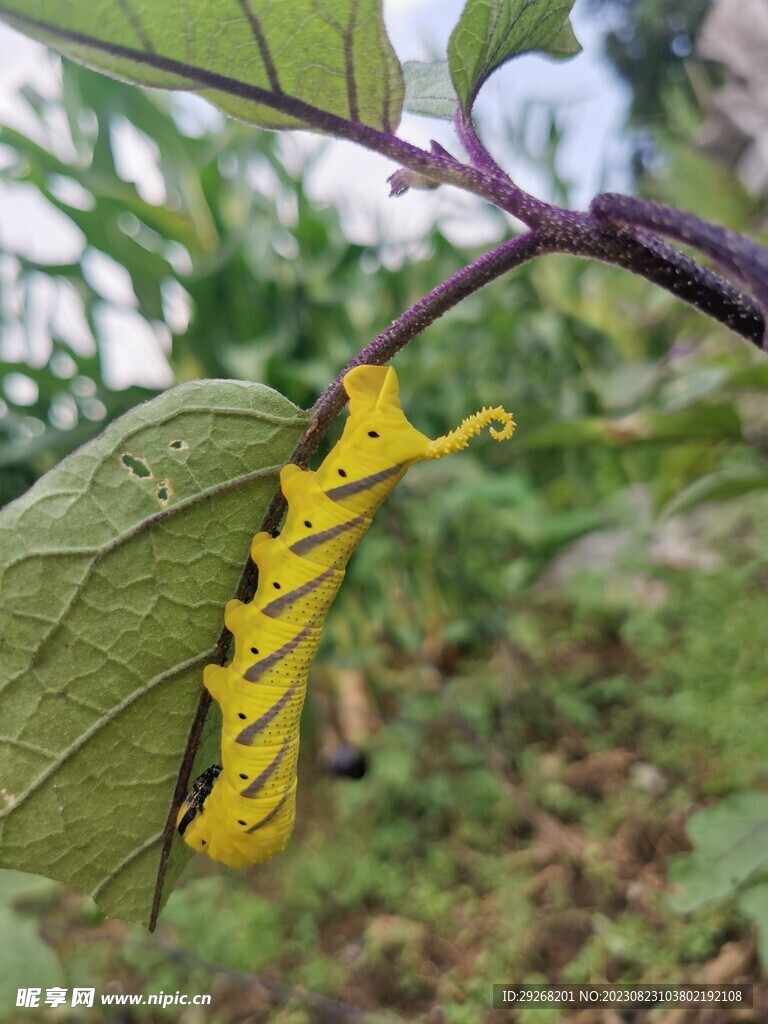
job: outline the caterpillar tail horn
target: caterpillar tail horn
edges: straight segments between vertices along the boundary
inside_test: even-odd
[[[500,429],[490,426],[490,434],[497,441],[508,439],[514,432],[516,424],[511,414],[501,407],[486,408],[464,419],[458,428],[428,443],[424,456],[425,459],[437,459],[468,447],[470,438],[480,433],[485,427],[494,422],[500,424]]]

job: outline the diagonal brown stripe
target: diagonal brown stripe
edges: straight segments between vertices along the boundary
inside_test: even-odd
[[[280,750],[273,760],[248,787],[241,791],[240,795],[247,798],[254,798],[260,790],[279,767],[285,756],[290,745],[290,739],[286,737]]]
[[[329,568],[313,579],[267,604],[261,610],[263,614],[273,618],[278,618],[285,609],[320,586],[338,572],[333,568]]]
[[[335,501],[339,501],[345,498],[374,487],[400,472],[403,464],[396,464],[388,468],[356,481],[337,487],[325,492],[326,496]]]
[[[293,639],[287,642],[274,652],[248,668],[242,677],[249,682],[258,682],[263,675],[297,648],[309,635],[311,631],[308,626],[299,632]]]
[[[276,806],[258,822],[252,826],[247,831],[247,835],[263,827],[276,817],[285,804],[288,798],[288,790],[286,789]]]
[[[294,681],[277,701],[262,715],[239,733],[235,740],[238,744],[251,746],[256,735],[270,724],[273,720],[287,704],[296,690],[298,682]]]
[[[365,523],[366,519],[362,516],[357,516],[346,522],[302,539],[290,546],[289,550],[297,555],[302,556],[314,548],[334,539],[344,533]]]

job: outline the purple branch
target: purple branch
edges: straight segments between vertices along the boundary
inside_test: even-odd
[[[459,139],[474,167],[492,177],[504,190],[505,196],[503,201],[496,201],[499,207],[518,218],[532,228],[549,221],[552,215],[558,213],[557,209],[525,192],[503,170],[488,151],[478,135],[471,115],[465,118],[458,104],[454,120],[454,126]]]
[[[459,103],[454,118],[454,128],[461,143],[474,166],[510,184],[514,184],[509,177],[491,155],[479,138],[471,115],[465,119]]]
[[[594,259],[622,267],[665,289],[760,347],[765,331],[765,319],[758,305],[747,295],[652,234],[600,222],[593,215],[563,210],[540,233],[549,243],[549,252],[557,251]]]
[[[744,285],[755,296],[764,316],[768,310],[768,249],[733,231],[704,221],[692,214],[653,202],[627,196],[607,193],[595,198],[590,208],[593,215],[604,223],[613,221],[657,232],[698,249],[710,257],[729,274]],[[768,331],[765,331],[762,343],[764,348],[768,348]]]

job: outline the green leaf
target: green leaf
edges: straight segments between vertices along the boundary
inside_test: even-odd
[[[768,473],[745,467],[721,470],[698,479],[674,497],[663,509],[663,515],[668,516],[680,514],[708,501],[721,501],[741,496],[756,490],[768,489]]]
[[[756,925],[758,936],[758,944],[760,959],[764,966],[768,965],[768,884],[761,884],[750,888],[741,894],[738,902],[739,910]]]
[[[694,852],[674,859],[670,866],[669,880],[682,887],[682,892],[672,900],[675,910],[688,912],[732,894],[757,873],[768,868],[768,793],[754,792],[741,792],[729,797],[717,806],[694,814],[688,822],[687,832],[694,846]]]
[[[147,922],[158,868],[162,836],[190,724],[201,693],[201,670],[221,629],[223,604],[232,594],[248,552],[248,543],[276,489],[278,470],[290,455],[309,418],[279,394],[259,384],[207,380],[180,385],[115,421],[102,435],[67,458],[0,514],[0,584],[4,596],[0,620],[0,864],[45,874],[91,893],[107,914]],[[186,861],[186,847],[175,839],[166,877],[168,890]],[[210,758],[216,753],[212,734]]]
[[[460,19],[451,35],[448,46],[450,73],[465,116],[468,116],[480,89],[490,75],[507,61],[524,53],[539,52],[558,58],[567,58],[581,51],[568,17],[575,0],[468,0]]]
[[[417,61],[410,61],[403,64],[403,72],[405,83],[405,94],[404,109],[411,113],[450,120],[454,117],[458,100],[453,87],[447,60],[428,63]]]
[[[59,0],[0,0],[0,18],[15,28],[51,46],[71,58],[114,77],[141,85],[166,89],[195,91],[231,115],[266,128],[310,128],[328,130],[323,113],[391,132],[399,122],[403,95],[402,72],[384,27],[380,0],[274,0],[270,3],[242,0],[173,0],[160,4],[133,4],[112,0],[81,0],[63,5]]]

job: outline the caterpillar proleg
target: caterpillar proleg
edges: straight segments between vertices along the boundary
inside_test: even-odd
[[[289,464],[281,469],[280,484],[288,506],[281,535],[255,534],[250,553],[259,570],[258,588],[251,602],[230,601],[225,608],[225,624],[234,637],[234,654],[227,666],[207,665],[203,683],[222,708],[221,766],[213,765],[196,779],[176,818],[179,831],[188,845],[233,868],[260,863],[284,849],[292,832],[295,815],[300,716],[304,702],[308,672],[318,645],[325,616],[341,585],[347,561],[371,524],[373,515],[410,466],[421,460],[438,458],[466,447],[470,437],[495,420],[501,427],[490,432],[499,441],[511,436],[516,424],[503,408],[483,409],[446,436],[432,441],[410,424],[401,408],[396,374],[392,368],[366,365],[349,370],[343,383],[350,400],[349,413],[341,438],[315,472]]]

